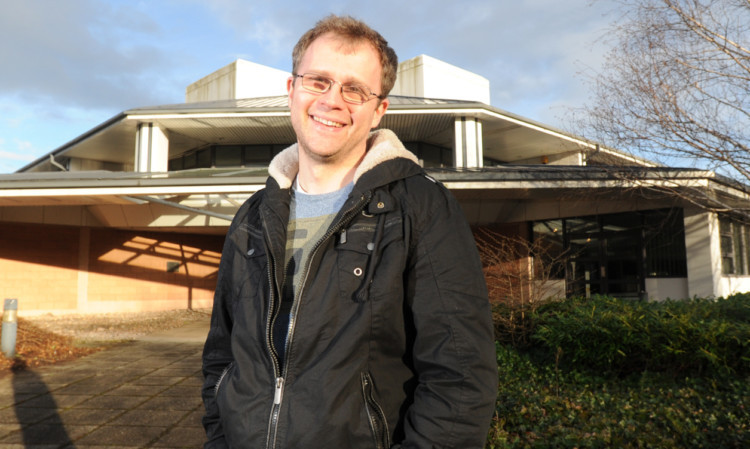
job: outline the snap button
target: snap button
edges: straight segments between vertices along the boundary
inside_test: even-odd
[[[255,249],[250,249],[247,251],[247,255],[250,256],[254,255]]]
[[[353,270],[354,275],[358,277],[362,275],[363,274],[363,270],[359,267],[358,267]]]
[[[375,243],[371,242],[367,244],[367,248],[370,252],[371,251],[374,249],[374,244]]]
[[[383,203],[382,201],[377,203],[377,208],[379,209],[383,209],[385,206],[384,201]]]

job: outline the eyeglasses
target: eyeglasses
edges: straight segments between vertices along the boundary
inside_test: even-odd
[[[368,101],[373,97],[382,99],[382,97],[372,92],[366,87],[355,84],[344,84],[340,82],[321,75],[312,73],[298,74],[291,74],[296,78],[301,78],[302,87],[308,91],[318,94],[322,94],[328,92],[335,82],[340,85],[342,97],[344,101],[353,104],[363,104]]]

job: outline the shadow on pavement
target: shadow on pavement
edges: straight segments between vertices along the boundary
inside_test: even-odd
[[[59,415],[57,405],[46,384],[34,371],[23,369],[25,367],[15,367],[12,379],[15,403],[14,407],[18,423],[21,425],[22,443],[26,448],[42,445],[55,445],[71,448],[71,440]]]

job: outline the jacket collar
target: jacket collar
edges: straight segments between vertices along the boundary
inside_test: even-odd
[[[354,184],[366,173],[385,162],[391,161],[400,158],[408,159],[418,165],[418,161],[415,155],[406,149],[392,130],[380,129],[370,133],[367,144],[367,151],[364,158],[354,173]],[[293,144],[274,157],[269,166],[269,174],[276,182],[281,189],[287,189],[291,187],[299,169],[298,144]]]

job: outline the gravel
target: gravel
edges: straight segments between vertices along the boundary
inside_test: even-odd
[[[206,320],[210,317],[210,309],[183,309],[166,311],[129,313],[42,315],[23,318],[27,321],[41,329],[53,332],[59,335],[69,336],[80,342],[101,342],[130,340],[159,331],[179,327],[192,322]]]

